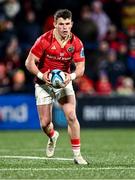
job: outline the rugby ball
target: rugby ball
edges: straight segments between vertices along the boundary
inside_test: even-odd
[[[51,82],[53,87],[56,88],[61,88],[62,84],[64,84],[65,78],[65,73],[62,71],[58,69],[55,69],[51,71],[49,75],[49,78]]]

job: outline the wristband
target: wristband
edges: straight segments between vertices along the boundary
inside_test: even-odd
[[[70,74],[71,80],[75,80],[76,76],[76,73],[75,72]]]
[[[37,77],[41,80],[43,80],[43,73],[41,73],[40,70],[37,74]]]

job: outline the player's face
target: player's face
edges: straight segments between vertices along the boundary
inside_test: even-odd
[[[58,19],[54,24],[56,29],[58,33],[61,37],[65,38],[70,34],[73,23],[71,20],[71,19],[66,18],[68,19],[59,18]]]

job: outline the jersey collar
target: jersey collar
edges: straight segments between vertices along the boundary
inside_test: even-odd
[[[56,29],[54,29],[53,32],[53,36],[59,43],[61,47],[64,47],[68,41],[69,40],[72,38],[72,33],[69,34],[71,35],[69,35],[64,39],[62,39],[62,38],[58,33]]]

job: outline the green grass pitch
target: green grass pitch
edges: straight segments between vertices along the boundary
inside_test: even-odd
[[[71,151],[69,138],[66,130],[59,129],[60,135],[57,145],[54,159],[45,159],[45,149],[47,141],[47,137],[40,131],[0,131],[0,179],[135,179],[135,129],[82,129],[81,134],[82,154],[90,163],[89,165],[81,166],[74,164],[72,158],[72,151]]]

